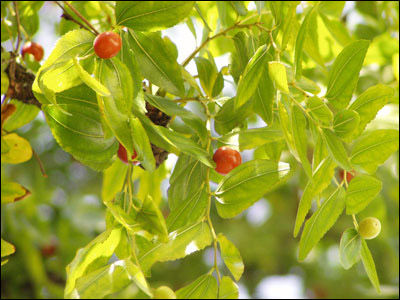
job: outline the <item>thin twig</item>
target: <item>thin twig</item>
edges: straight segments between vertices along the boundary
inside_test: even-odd
[[[45,171],[44,166],[40,158],[36,152],[35,152],[33,148],[32,149],[32,153],[35,158],[37,161],[39,165],[40,170],[43,176],[47,178],[48,176]]]
[[[63,3],[69,7],[81,20],[91,28],[96,35],[100,34],[99,33],[86,18],[69,3],[67,1],[63,1]]]
[[[13,3],[15,10],[17,25],[17,32],[18,32],[16,48],[15,47],[15,52],[17,53],[19,49],[21,38],[20,25],[20,21],[18,8],[17,1],[13,1]]]
[[[57,2],[59,1],[53,1],[63,10],[63,14],[62,17],[65,18],[65,19],[73,22],[80,26],[80,27],[85,29],[90,32],[93,33],[90,29],[83,24],[73,18],[65,9],[62,5]]]
[[[242,24],[244,20],[241,21],[236,23],[211,37],[207,37],[207,39],[198,47],[191,53],[189,57],[188,57],[183,61],[182,66],[185,67],[196,55],[200,50],[212,40],[220,36],[224,35],[228,32],[234,29],[239,28],[248,28],[256,25],[260,23],[259,22],[248,24]]]

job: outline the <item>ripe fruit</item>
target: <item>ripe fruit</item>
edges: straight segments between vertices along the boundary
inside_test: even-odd
[[[103,32],[96,37],[93,44],[94,50],[97,56],[104,59],[108,59],[111,58],[117,54],[120,50],[122,45],[122,41],[121,37],[117,34],[113,32]]]
[[[22,48],[21,54],[24,59],[25,54],[28,53],[33,55],[36,61],[38,61],[42,60],[44,53],[43,47],[39,44],[34,42],[27,42]]]
[[[347,183],[351,183],[350,182],[353,178],[356,175],[353,175],[353,173],[348,172],[347,171],[346,176]],[[342,168],[339,173],[340,180],[343,181],[344,177],[344,171]]]
[[[127,164],[129,163],[128,158],[127,150],[125,148],[122,144],[119,144],[118,155],[121,161]],[[134,153],[131,157],[131,160],[134,160],[137,156],[137,154],[135,150]]]
[[[162,286],[154,290],[153,297],[154,295],[154,299],[176,299],[176,296],[174,292],[169,287],[165,286]]]
[[[378,236],[381,230],[381,225],[380,221],[376,218],[372,217],[368,217],[366,218],[365,218],[360,222],[358,231],[361,237],[365,239],[372,239]]]
[[[41,252],[44,257],[50,257],[54,255],[57,249],[57,247],[56,245],[52,243],[53,244],[47,244],[45,245],[41,248]]]
[[[215,170],[219,173],[223,175],[225,175],[228,173],[233,169],[241,164],[242,162],[241,156],[239,152],[235,150],[225,146],[220,148],[214,153],[213,158],[213,159],[216,164],[216,168]]]

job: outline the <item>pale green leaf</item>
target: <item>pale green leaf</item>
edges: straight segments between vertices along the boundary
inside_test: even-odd
[[[350,269],[354,264],[360,260],[361,238],[358,234],[357,230],[353,228],[348,228],[350,229],[345,230],[341,237],[339,250],[340,252],[340,262],[344,269]]]
[[[182,258],[194,252],[201,250],[212,243],[212,238],[209,226],[206,222],[199,222],[180,228],[170,233],[168,243],[160,243],[162,242],[151,243],[142,238],[137,238],[137,245],[139,250],[138,257],[143,272],[148,274],[152,265],[157,262],[162,262],[174,260]]]
[[[11,133],[3,136],[2,137],[3,142],[9,147],[9,151],[1,154],[1,162],[4,163],[17,164],[22,163],[31,159],[32,155],[32,149],[29,141],[15,133]]]
[[[346,195],[346,212],[348,215],[352,214],[356,214],[363,210],[374,198],[378,195],[382,188],[382,182],[374,177],[366,175],[358,175],[352,179],[349,184]]]
[[[219,298],[217,299],[238,299],[239,295],[239,289],[236,283],[228,276],[223,276],[220,283],[219,290]]]
[[[285,65],[279,62],[275,61],[271,61],[269,62],[268,63],[268,67],[269,75],[271,79],[275,86],[275,88],[286,94],[289,94],[289,91],[287,78],[286,69]]]
[[[369,41],[365,40],[360,40],[350,44],[344,48],[336,58],[329,74],[327,87],[327,91],[325,96],[335,108],[343,108],[347,106],[351,98],[358,81],[359,73],[363,64],[364,59],[369,46]]]
[[[339,166],[348,171],[351,171],[352,169],[346,150],[344,147],[343,143],[341,140],[332,130],[324,128],[323,130],[322,128],[322,136],[324,140],[324,142],[332,158]]]
[[[223,234],[219,234],[218,237],[218,242],[220,246],[221,252],[221,256],[225,264],[230,271],[234,277],[236,281],[239,281],[243,273],[244,269],[244,265],[239,251],[233,243],[226,238]]]
[[[358,137],[362,133],[369,122],[373,120],[378,112],[394,95],[394,89],[390,87],[386,86],[382,84],[378,84],[369,88],[360,95],[348,108],[355,111],[359,114],[360,121],[357,127],[353,133],[352,138]]]
[[[1,183],[1,205],[21,200],[30,195],[31,193],[30,191],[23,186],[18,183],[9,181],[7,180],[2,180]]]
[[[374,261],[371,253],[365,240],[363,239],[362,238],[361,257],[362,261],[366,272],[371,282],[375,288],[378,293],[380,293],[380,285],[378,276],[376,270]]]
[[[177,299],[217,299],[218,290],[218,286],[217,281],[213,276],[209,274],[205,274],[194,281],[190,284],[176,291]]]
[[[224,145],[238,147],[240,151],[248,149],[252,149],[263,145],[272,141],[283,140],[282,132],[280,129],[268,127],[261,127],[263,128],[258,128],[242,130],[235,132],[230,133],[218,138],[218,142]]]
[[[15,251],[15,246],[10,243],[6,241],[1,238],[1,258],[8,256],[14,253]]]
[[[118,25],[123,25],[135,30],[144,31],[158,31],[175,25],[186,17],[192,9],[195,2],[193,1],[155,1],[151,2],[135,1],[117,1],[115,8],[116,21]]]
[[[294,232],[294,236],[295,238],[298,234],[305,218],[311,207],[313,198],[314,198],[325,190],[329,185],[334,175],[334,171],[336,164],[328,157],[322,161],[314,171],[313,175],[306,187],[300,200],[300,201],[296,218]]]
[[[184,89],[181,69],[174,57],[173,53],[170,53],[159,33],[143,33],[131,30],[129,30],[129,43],[133,50],[136,58],[139,63],[139,67],[143,76],[152,83],[173,94],[181,96],[184,94]]]
[[[253,56],[248,63],[244,71],[242,76],[239,81],[237,90],[237,94],[235,98],[235,104],[234,106],[236,110],[243,105],[253,96],[256,91],[259,82],[263,73],[262,71],[268,59],[267,46],[265,45],[259,47]]]
[[[358,113],[356,111],[352,110],[343,110],[336,113],[333,123],[333,128],[337,136],[342,137],[340,138],[345,138],[351,135],[358,126],[360,121],[360,117]]]
[[[110,229],[102,233],[83,248],[79,249],[71,263],[66,268],[66,272],[67,276],[65,289],[64,292],[64,297],[67,298],[71,297],[76,287],[76,281],[81,277],[85,275],[90,271],[92,271],[104,266],[112,255],[115,249],[118,245],[121,237],[122,228],[110,228]]]
[[[219,215],[224,218],[230,218],[236,216],[255,202],[259,200],[262,196],[276,187],[276,185],[280,183],[287,178],[290,171],[290,165],[282,162],[275,162],[267,160],[253,160],[240,165],[231,171],[220,183],[215,193],[217,199],[216,206]]]
[[[292,106],[291,123],[291,130],[298,155],[301,163],[305,172],[310,179],[312,176],[312,172],[311,165],[307,157],[308,153],[308,139],[306,130],[307,128],[307,121],[301,109],[297,106]]]
[[[299,247],[299,257],[298,255],[300,261],[304,260],[312,249],[332,226],[336,223],[336,221],[342,212],[344,208],[345,204],[345,193],[344,189],[340,186],[336,191],[331,194],[329,198],[324,201],[320,207],[316,210],[312,216],[306,223],[300,240]]]
[[[333,118],[333,114],[332,112],[320,98],[316,96],[311,97],[307,98],[306,103],[308,109],[309,109],[311,116],[315,118],[316,120],[321,121],[323,125],[328,125],[332,122]]]
[[[399,146],[399,134],[398,130],[389,130],[381,129],[379,130],[371,131],[362,136],[357,140],[355,141],[354,146],[351,153],[351,160],[352,164],[361,168],[371,174],[375,173],[377,167],[385,162],[389,158],[391,154],[398,150]]]

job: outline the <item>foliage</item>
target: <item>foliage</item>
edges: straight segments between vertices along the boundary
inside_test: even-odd
[[[269,247],[262,236],[246,244],[246,230],[235,234],[235,225],[251,206],[268,196],[281,211],[280,222],[265,240],[277,239],[283,227],[287,240],[291,230],[298,241],[298,265],[303,266],[329,244],[338,246],[341,266],[348,271],[360,260],[375,291],[381,292],[379,275],[386,266],[374,262],[374,244],[359,235],[357,219],[371,215],[382,219],[382,240],[393,239],[393,220],[398,223],[398,162],[399,132],[395,125],[375,119],[382,108],[398,112],[398,2],[357,2],[354,7],[368,22],[350,30],[343,14],[345,2],[216,1],[176,1],[56,2],[63,10],[63,18],[57,22],[59,39],[40,65],[28,54],[24,58],[18,53],[23,43],[31,40],[39,29],[39,11],[52,4],[35,1],[2,1],[2,76],[1,143],[2,176],[1,187],[2,209],[2,235],[11,242],[2,239],[2,268],[18,268],[13,252],[19,252],[34,284],[36,297],[43,297],[41,287],[51,296],[70,298],[137,297],[154,298],[164,293],[176,298],[239,298],[238,282],[248,267],[262,263],[265,259],[251,254]],[[46,228],[45,236],[53,232],[59,236],[60,259],[51,266],[61,277],[59,285],[46,274],[41,254],[35,245],[44,243],[41,231],[48,223],[42,220],[29,221],[52,197],[58,182],[67,180],[66,170],[83,168],[93,179],[81,177],[74,185],[99,195],[99,173],[103,177],[101,189],[102,206],[95,209],[96,218],[102,218],[101,231],[85,226],[87,216],[79,193],[76,202],[53,204],[59,214],[54,229]],[[193,260],[205,250],[213,250],[213,264],[209,268],[188,266],[183,281],[177,283],[164,272],[160,288],[152,283],[160,273],[159,266]],[[228,146],[239,151],[252,150],[253,156],[224,177],[216,173],[212,153],[221,146]],[[180,47],[165,35],[165,30],[183,22],[201,43],[185,60],[178,62]],[[122,49],[109,60],[97,57],[92,46],[97,34],[112,30],[122,38]],[[137,161],[124,165],[117,159],[119,144],[126,148],[129,157],[137,152]],[[215,58],[228,53],[230,64],[218,70]],[[50,130],[54,140],[41,141],[36,129]],[[377,208],[394,213],[387,221],[373,210]],[[179,157],[173,167],[165,160],[169,152]],[[269,261],[285,257],[285,250],[277,249]],[[163,180],[170,181],[166,200],[161,192]],[[54,158],[47,163],[46,145],[51,145]],[[302,192],[295,217],[296,197],[292,189]],[[235,86],[234,96],[227,96],[229,81]],[[37,159],[44,178],[38,175],[37,165],[32,164],[32,157]],[[46,174],[36,151],[37,147],[42,160],[51,173]],[[356,176],[348,183],[346,172],[355,172]],[[395,177],[387,166],[387,160],[394,165]],[[397,202],[384,203],[383,198],[397,198]],[[395,280],[384,277],[384,284],[395,284]],[[21,211],[27,214],[21,221],[18,215]],[[2,280],[13,280],[2,272]],[[18,184],[18,171],[24,174]],[[336,175],[344,169],[342,180]],[[66,266],[66,274],[59,272]]]

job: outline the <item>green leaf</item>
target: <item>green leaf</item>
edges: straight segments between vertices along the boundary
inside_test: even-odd
[[[98,60],[98,65],[95,74],[101,83],[111,92],[111,96],[103,96],[97,95],[101,113],[102,113],[110,129],[118,140],[126,149],[128,153],[128,157],[132,156],[134,152],[134,148],[130,123],[132,115],[133,89],[133,82],[129,71],[125,65],[118,59],[115,56],[114,58],[105,60],[104,59]]]
[[[31,159],[32,155],[32,149],[30,143],[25,139],[15,133],[11,133],[3,136],[2,137],[3,142],[9,147],[9,151],[5,153],[1,153],[1,162],[4,163],[17,164],[22,163]]]
[[[237,19],[237,14],[233,6],[230,1],[217,1],[218,17],[220,21],[222,26],[227,27],[232,26],[235,22],[236,17]]]
[[[308,153],[308,139],[306,130],[307,126],[307,121],[301,109],[297,106],[292,106],[291,123],[291,130],[298,155],[303,167],[305,172],[310,179],[312,176],[312,172],[311,165],[307,157]]]
[[[390,87],[386,86],[382,84],[377,85],[369,88],[360,95],[348,108],[355,111],[360,115],[360,121],[358,126],[352,134],[352,138],[358,137],[362,133],[369,122],[373,120],[378,112],[383,106],[387,104],[390,99],[394,96],[394,89]]]
[[[219,298],[217,299],[238,299],[239,295],[239,289],[235,282],[228,276],[223,276],[220,283],[219,290]]]
[[[313,161],[312,163],[313,167],[313,171],[314,173],[316,169],[325,158],[329,155],[328,150],[327,150],[322,137],[320,133],[318,133],[316,138],[314,151],[313,156]]]
[[[217,299],[218,290],[218,286],[217,281],[213,276],[209,274],[205,274],[194,281],[190,284],[176,291],[177,299]]]
[[[158,31],[175,25],[185,18],[190,12],[195,2],[193,1],[156,1],[152,2],[134,1],[124,2],[126,1],[117,1],[115,8],[116,21],[118,25],[126,26],[134,30],[145,31]]]
[[[297,23],[296,14],[296,8],[298,4],[298,2],[292,2],[289,7],[284,19],[284,24],[282,36],[281,47],[280,45],[281,51],[284,51],[287,47],[288,43],[293,39],[296,33],[296,27]]]
[[[221,256],[225,264],[229,270],[230,270],[236,281],[239,281],[243,273],[244,269],[244,265],[239,251],[233,243],[226,238],[223,234],[219,234],[218,237],[218,242],[220,246],[221,252]]]
[[[43,83],[41,88],[39,88],[39,80],[44,81],[44,86],[55,92],[60,92],[81,84],[81,80],[77,71],[73,66],[73,58],[87,55],[93,48],[94,35],[88,31],[83,29],[77,29],[69,32],[61,37],[57,42],[51,54],[38,71],[32,87],[33,92],[42,93]]]
[[[136,58],[139,62],[139,67],[143,76],[151,82],[156,85],[172,94],[182,96],[184,95],[184,89],[181,69],[176,60],[173,53],[169,52],[169,48],[165,44],[159,33],[143,33],[131,30],[129,30],[129,43],[133,49]]]
[[[102,126],[99,114],[95,106],[76,104],[59,104],[64,110],[68,111],[70,115],[64,113],[54,105],[50,104],[48,105],[43,105],[42,108],[46,116],[47,121],[52,131],[53,135],[61,147],[83,163],[96,170],[102,170],[111,165],[113,157],[117,151],[118,145],[113,138],[106,138]],[[76,98],[84,100],[85,95],[78,95],[77,93]]]
[[[332,122],[333,118],[333,114],[331,110],[327,107],[323,100],[316,96],[311,97],[307,98],[306,103],[307,107],[309,110],[312,117],[321,122],[325,125],[329,125]]]
[[[353,178],[349,184],[346,195],[346,212],[348,215],[360,213],[380,192],[382,188],[382,182],[374,177],[366,175],[358,175]]]
[[[167,225],[170,232],[179,228],[198,221],[204,216],[207,206],[208,200],[208,196],[205,183],[206,177],[206,166],[188,155],[180,155],[170,179],[170,186],[168,190],[168,198],[170,209],[170,213],[167,219]]]
[[[244,3],[243,2],[245,1],[229,1],[232,5],[235,10],[239,16],[246,16],[248,11]]]
[[[378,293],[380,293],[380,285],[378,276],[376,270],[374,261],[371,253],[368,247],[367,243],[363,238],[361,241],[362,245],[360,253],[361,255],[361,259],[363,263],[366,272],[372,284],[375,288]]]
[[[202,221],[178,229],[169,234],[169,242],[165,243],[157,242],[153,244],[139,237],[137,239],[137,245],[139,250],[138,257],[143,272],[148,274],[152,265],[157,262],[162,262],[174,260],[182,258],[196,251],[201,250],[212,243],[212,238],[209,226],[206,222]]]
[[[31,122],[36,117],[40,110],[37,106],[24,103],[18,100],[13,99],[8,103],[15,105],[16,111],[12,115],[7,118],[3,124],[3,129],[9,132],[15,131],[17,129]]]
[[[133,118],[133,116],[130,120],[130,125],[133,145],[135,150],[137,154],[137,158],[141,163],[141,164],[147,171],[152,172],[156,169],[156,164],[151,145],[147,134],[143,126],[138,118]]]
[[[218,137],[218,142],[228,146],[239,147],[240,151],[248,149],[252,149],[263,145],[272,141],[278,141],[282,139],[282,132],[280,129],[268,127],[259,128],[242,130],[236,132],[230,133],[219,138]]]
[[[120,228],[111,228],[98,236],[83,248],[79,249],[71,263],[66,268],[67,278],[64,293],[64,298],[69,298],[73,295],[76,288],[76,281],[81,277],[85,275],[90,271],[92,271],[104,266],[108,261],[114,252],[115,249],[118,245],[121,237],[122,229]]]
[[[272,81],[273,81],[276,88],[277,89],[286,94],[289,94],[288,82],[287,80],[286,67],[282,63],[275,61],[271,61],[269,62],[268,63],[268,67],[269,75]]]
[[[1,238],[1,258],[8,256],[14,253],[15,251],[15,246],[10,243],[6,241]]]
[[[322,161],[314,171],[313,176],[307,184],[300,201],[296,218],[294,232],[294,237],[297,237],[304,220],[311,207],[312,203],[312,199],[324,191],[329,185],[334,175],[334,171],[336,164],[328,157]]]
[[[197,132],[199,137],[204,144],[207,140],[207,129],[202,119],[198,116],[190,111],[185,109],[169,99],[170,98],[164,98],[156,96],[150,95],[146,93],[145,96],[145,100],[153,106],[157,108],[166,114],[170,116],[177,116],[182,119],[184,123],[192,128]]]
[[[224,218],[230,218],[236,216],[251,205],[258,200],[265,194],[275,188],[277,184],[281,182],[288,177],[290,170],[289,164],[281,162],[275,162],[267,160],[251,160],[253,161],[246,162],[238,166],[227,175],[224,178],[220,183],[215,193],[217,201],[216,204],[217,210],[219,215]]]
[[[6,94],[8,90],[9,86],[9,78],[7,74],[3,71],[1,71],[1,94]]]
[[[332,226],[333,226],[343,210],[345,205],[345,191],[340,185],[335,192],[331,194],[329,198],[325,200],[319,208],[315,212],[312,216],[306,223],[300,240],[299,247],[299,259],[300,261],[304,260],[312,249]]]
[[[299,158],[294,141],[294,138],[291,132],[291,125],[289,115],[282,101],[278,101],[278,112],[281,128],[287,144],[290,151],[294,157],[298,160],[299,160]]]
[[[346,46],[353,41],[353,39],[350,35],[349,31],[345,25],[340,21],[333,18],[331,18],[320,12],[320,16],[329,32],[330,32],[333,38],[343,46]],[[326,2],[321,2],[324,3]]]
[[[168,232],[165,220],[158,206],[154,202],[150,196],[146,196],[140,209],[137,213],[136,217],[136,221],[140,224],[142,228],[150,233],[158,236],[161,242],[168,242]]]
[[[350,44],[344,48],[336,58],[329,74],[327,90],[325,97],[329,100],[334,107],[338,109],[346,107],[351,98],[358,81],[359,73],[363,64],[364,59],[369,46],[369,41],[365,40],[360,40]]]
[[[347,153],[344,147],[343,143],[340,139],[333,131],[329,129],[323,128],[322,131],[322,136],[324,140],[324,142],[332,158],[339,166],[348,171],[351,171],[352,169]]]
[[[361,243],[361,238],[358,234],[357,230],[353,228],[348,228],[350,229],[345,230],[341,237],[340,244],[340,262],[344,269],[350,269],[355,263],[359,261],[360,257]]]
[[[313,15],[314,15],[316,11],[315,7],[308,12],[303,21],[299,29],[296,39],[295,47],[294,52],[294,63],[295,75],[296,79],[300,79],[302,74],[302,69],[303,51],[304,43],[306,39],[307,34],[310,20]]]
[[[232,38],[236,50],[232,53],[231,60],[230,72],[236,82],[238,82],[241,75],[242,75],[249,60],[247,52],[248,41],[249,37],[244,31],[240,31],[235,34]]]
[[[254,105],[253,109],[255,113],[257,113],[268,125],[272,125],[273,121],[273,109],[275,90],[272,82],[269,76],[268,65],[266,64],[262,75],[254,95]]]
[[[76,290],[74,290],[73,295],[75,298],[88,299],[101,299],[109,295],[120,291],[129,285],[133,280],[147,295],[152,296],[144,276],[136,265],[135,265],[128,259],[126,260],[119,260],[111,264],[90,273],[89,274],[78,279],[76,283]]]
[[[345,5],[346,1],[327,1],[325,2],[321,2],[318,9],[319,9],[319,12],[336,18],[340,18],[342,14],[343,9]]]
[[[166,127],[156,125],[150,121],[147,117],[143,116],[138,116],[142,122],[142,126],[143,125],[152,143],[161,148],[174,153],[178,156],[180,152],[190,155],[199,160],[206,165],[210,167],[214,167],[215,163],[211,159],[210,154],[202,148],[191,139],[186,137],[178,132],[165,128]]]
[[[6,180],[2,180],[1,183],[1,205],[21,200],[30,195],[31,193],[30,191],[21,185],[15,182],[13,182]]]
[[[245,120],[252,112],[253,101],[251,99],[242,106],[237,110],[234,109],[235,98],[232,98],[225,102],[221,109],[219,110],[214,119],[215,129],[220,135],[225,134],[229,132],[234,128],[242,124]]]
[[[143,86],[142,81],[143,79],[141,75],[139,65],[134,52],[130,44],[130,33],[127,31],[122,31],[121,29],[120,34],[122,41],[122,46],[120,51],[117,56],[121,61],[121,62],[127,66],[130,72],[133,82],[133,98],[135,99],[132,107],[136,113],[141,113],[145,114],[146,112],[145,102],[142,95],[143,93]]]
[[[104,86],[95,78],[90,75],[86,70],[84,70],[76,58],[73,58],[73,64],[75,67],[81,79],[86,85],[92,89],[97,93],[102,96],[110,96],[110,91]]]
[[[342,137],[340,138],[345,138],[351,135],[356,128],[357,128],[360,121],[360,117],[358,113],[356,111],[352,110],[342,110],[335,115],[333,123],[333,128],[337,136]]]
[[[199,79],[202,87],[207,96],[212,98],[218,95],[221,91],[223,87],[223,78],[221,73],[219,73],[215,66],[208,60],[202,57],[194,58],[198,72]],[[222,85],[220,84],[222,79]]]
[[[264,67],[269,55],[267,52],[267,48],[265,44],[264,46],[259,47],[253,56],[248,63],[244,71],[242,76],[239,81],[237,90],[237,94],[235,98],[235,104],[234,106],[236,110],[247,102],[253,95],[255,93],[262,75]]]
[[[350,160],[352,164],[361,168],[371,174],[375,173],[377,167],[385,162],[389,158],[391,154],[398,150],[399,146],[399,134],[398,130],[388,130],[382,129],[369,132],[361,137],[355,141],[352,151]]]

